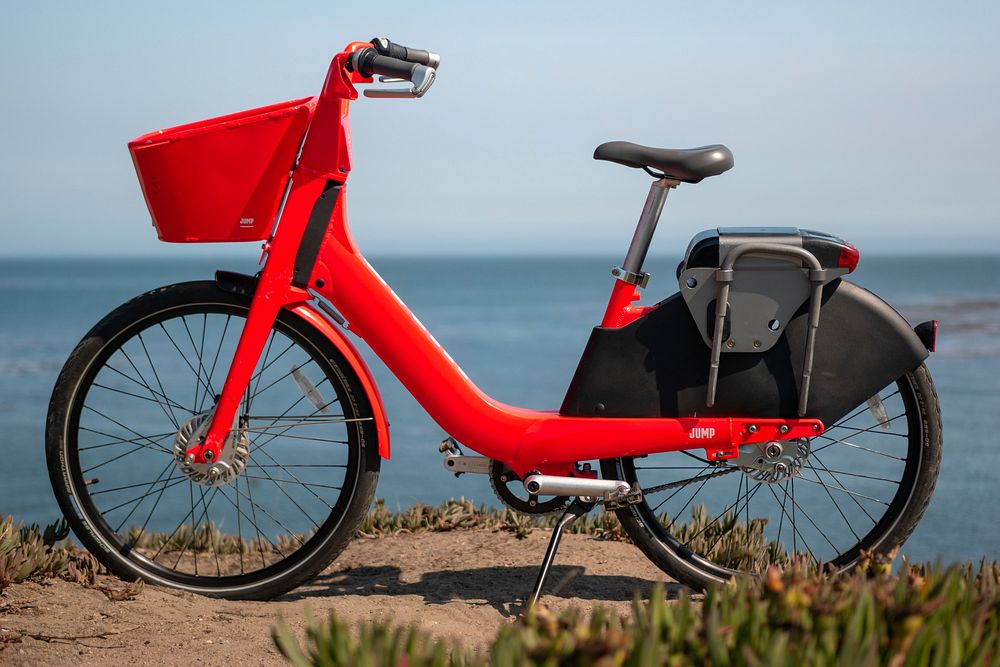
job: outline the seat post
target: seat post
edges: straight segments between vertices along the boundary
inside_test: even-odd
[[[621,279],[644,287],[645,281],[642,269],[652,238],[669,190],[678,186],[680,181],[667,178],[660,178],[652,183],[642,212],[621,270],[624,275],[615,275]]]

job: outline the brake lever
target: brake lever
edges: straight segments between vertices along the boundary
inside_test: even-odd
[[[433,68],[421,65],[418,65],[414,70],[414,74],[411,80],[412,88],[410,89],[401,88],[397,89],[374,89],[370,88],[363,91],[364,96],[371,98],[421,98],[433,84],[436,78],[436,72]],[[391,79],[384,79],[380,77],[383,82],[391,81]]]

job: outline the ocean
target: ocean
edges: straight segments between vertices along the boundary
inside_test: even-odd
[[[911,559],[955,561],[981,557],[1000,558],[1000,528],[987,514],[986,502],[1000,487],[1000,363],[1000,257],[917,257],[864,255],[852,280],[878,293],[915,324],[934,317],[940,321],[937,352],[928,361],[942,404],[944,424],[944,459],[935,494],[925,517],[903,550]],[[612,256],[584,258],[375,258],[372,264],[483,391],[506,403],[533,408],[558,408],[590,331],[602,315],[611,281],[608,269],[621,258]],[[49,484],[44,455],[44,421],[53,383],[68,353],[92,325],[118,304],[150,288],[180,281],[211,278],[215,269],[255,272],[255,250],[249,249],[246,259],[1,259],[0,268],[0,512],[28,522],[49,523],[60,515]],[[383,463],[378,493],[392,509],[463,496],[498,506],[486,478],[469,474],[457,479],[442,468],[438,445],[446,435],[358,340],[380,386],[392,426],[392,460]],[[645,301],[653,303],[677,290],[673,276],[677,258],[651,258],[646,267],[652,274]]]

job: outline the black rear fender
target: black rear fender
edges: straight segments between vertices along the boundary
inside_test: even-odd
[[[764,353],[723,353],[715,407],[705,407],[710,351],[701,337],[680,294],[674,294],[638,320],[620,329],[594,328],[560,410],[562,415],[618,417],[728,416],[774,418],[796,418],[807,322],[807,304],[798,310],[775,345]],[[928,355],[928,349],[904,318],[873,293],[844,280],[836,280],[825,287],[815,353],[807,415],[831,425],[890,383],[918,366]]]

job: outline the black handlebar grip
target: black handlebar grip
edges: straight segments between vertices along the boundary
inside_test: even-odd
[[[379,54],[406,61],[420,64],[435,68],[439,67],[440,59],[436,54],[426,51],[403,46],[392,42],[386,38],[381,38],[377,37],[370,40],[376,50]]]
[[[373,48],[366,48],[355,52],[347,62],[349,69],[357,72],[363,76],[370,77],[376,74],[388,77],[412,81],[414,71],[420,64],[406,61],[385,55],[381,55]]]

